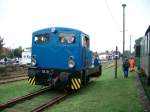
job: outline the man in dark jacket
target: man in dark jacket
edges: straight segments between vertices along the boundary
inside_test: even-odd
[[[129,63],[128,59],[125,59],[123,62],[123,66],[124,78],[128,78],[128,75]]]
[[[4,58],[5,64],[6,66],[7,63],[7,57]]]

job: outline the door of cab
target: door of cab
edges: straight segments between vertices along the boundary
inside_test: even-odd
[[[82,67],[85,68],[87,67],[87,62],[88,60],[87,53],[89,49],[89,37],[85,35],[83,36],[82,37]]]

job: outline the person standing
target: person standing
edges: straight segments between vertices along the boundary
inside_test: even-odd
[[[134,70],[134,68],[135,62],[133,57],[131,57],[129,61],[130,67],[130,72],[133,72]]]
[[[7,63],[7,57],[4,58],[5,66]]]
[[[128,78],[128,75],[129,63],[128,59],[125,59],[123,62],[123,66],[124,78]]]

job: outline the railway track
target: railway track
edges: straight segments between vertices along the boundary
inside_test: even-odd
[[[20,77],[27,76],[27,74],[18,74],[20,75],[12,74],[14,75],[2,76],[4,77],[1,76],[0,80],[4,80],[7,79]]]
[[[45,92],[49,90],[51,88],[48,87],[46,87],[44,88],[32,93],[30,93],[26,95],[19,97],[16,98],[8,101],[5,103],[1,103],[0,106],[0,110],[2,110],[12,106],[20,102],[20,101],[24,101],[28,99],[30,99],[38,95],[40,95]]]
[[[61,95],[56,96],[52,98],[51,98],[46,102],[32,110],[31,112],[40,112],[46,108],[47,108],[59,102],[64,99],[64,98],[68,96],[68,94],[63,94]]]
[[[115,62],[112,62],[112,63],[105,65],[104,66],[102,69],[103,70],[109,69],[110,68],[115,67]],[[122,65],[122,62],[120,61],[117,62],[117,67]]]
[[[29,79],[28,78],[26,74],[17,75],[15,74],[12,75],[0,77],[0,84],[3,84],[17,81]]]
[[[29,78],[27,76],[23,76],[21,77],[17,77],[8,79],[0,80],[0,84],[4,84],[13,82],[18,81],[25,80]]]
[[[0,111],[13,106],[19,103],[19,102],[34,98],[35,97],[42,94],[43,93],[48,91],[49,90],[51,89],[49,87],[45,87],[47,88],[44,88],[38,91],[31,93],[28,94],[20,97],[18,97],[14,99],[10,100],[5,103],[1,103],[0,106]],[[68,94],[66,93],[64,94],[58,95],[53,97],[49,99],[44,103],[37,107],[31,110],[31,112],[40,112],[45,109],[52,106],[57,103],[64,99],[64,98],[68,96]]]

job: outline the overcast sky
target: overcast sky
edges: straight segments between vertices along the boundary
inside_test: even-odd
[[[31,45],[32,32],[44,28],[57,26],[62,27],[69,27],[73,28],[78,29],[86,33],[90,36],[91,44],[91,49],[99,52],[107,50],[114,50],[116,45],[117,45],[120,51],[122,52],[122,11],[122,4],[126,2],[127,6],[125,9],[126,13],[126,33],[125,50],[129,49],[130,35],[132,36],[132,47],[133,49],[135,39],[139,38],[139,37],[143,36],[146,30],[150,24],[150,0],[0,0],[0,36],[4,39],[5,47],[15,48],[19,46],[26,47],[30,47]]]

